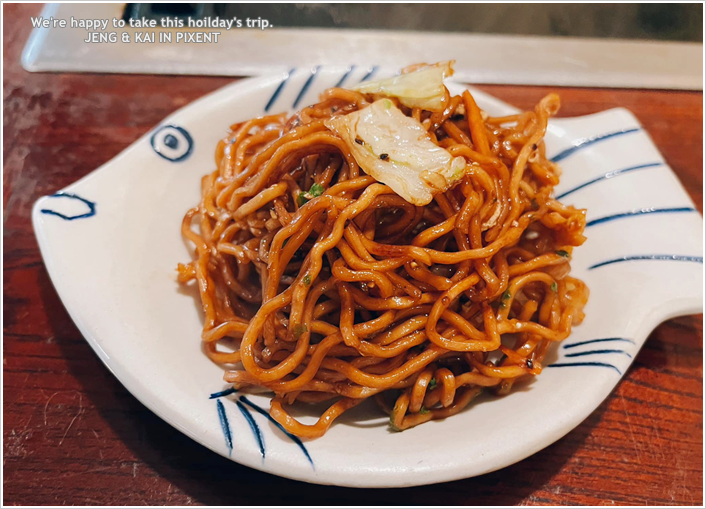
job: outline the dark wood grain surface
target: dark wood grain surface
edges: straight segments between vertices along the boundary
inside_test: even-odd
[[[362,490],[315,486],[282,479],[237,465],[196,444],[154,415],[129,394],[101,363],[71,321],[52,286],[41,259],[30,221],[32,202],[67,185],[109,160],[174,110],[232,81],[227,78],[58,74],[30,74],[20,69],[19,56],[31,28],[28,16],[38,12],[39,6],[3,5],[4,42],[3,237],[4,274],[3,492],[5,504],[171,504],[476,504],[499,505],[526,504],[649,504],[701,505],[703,501],[703,339],[702,316],[681,317],[663,324],[653,333],[614,393],[580,426],[553,445],[514,466],[481,477],[433,486],[394,490]],[[703,195],[702,93],[689,92],[579,89],[561,89],[564,116],[582,115],[618,106],[626,107],[637,115],[701,210]],[[548,90],[541,87],[485,86],[480,88],[522,108],[531,108]]]

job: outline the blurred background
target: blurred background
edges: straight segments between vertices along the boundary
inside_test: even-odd
[[[701,42],[703,35],[703,4],[652,3],[648,4],[563,4],[557,3],[545,4],[515,3],[493,4],[306,4],[144,3],[130,3],[125,6],[123,19],[146,17],[156,19],[166,16],[193,17],[264,17],[276,27],[304,27],[466,32],[489,34],[502,34],[669,40]]]
[[[157,28],[114,28],[111,24],[105,32],[117,32],[118,44],[86,44],[86,28],[35,28],[25,47],[21,63],[27,71],[242,76],[288,73],[295,69],[310,69],[313,74],[320,65],[355,69],[350,79],[393,74],[408,63],[455,60],[455,80],[471,83],[526,84],[566,86],[620,87],[699,90],[703,88],[703,7],[702,3],[588,4],[451,4],[447,3],[328,4],[118,3],[46,4],[41,15],[58,19],[157,19]],[[271,28],[188,28],[164,28],[159,23],[163,18],[226,19],[265,19]],[[179,41],[179,31],[218,33],[217,43],[189,44]],[[159,32],[154,44],[135,44],[137,34]]]

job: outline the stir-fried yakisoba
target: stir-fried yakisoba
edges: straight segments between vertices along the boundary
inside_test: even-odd
[[[216,148],[216,170],[202,178],[202,201],[185,215],[181,231],[195,246],[195,260],[178,266],[180,282],[197,281],[205,317],[202,337],[207,355],[226,369],[224,379],[239,390],[262,389],[273,392],[270,415],[295,436],[320,437],[340,414],[370,397],[389,415],[392,429],[401,430],[460,412],[485,388],[506,394],[518,378],[540,374],[548,346],[569,336],[572,325],[581,323],[589,289],[569,274],[572,249],[584,242],[585,212],[560,203],[551,196],[561,169],[546,158],[543,139],[549,118],[559,110],[559,97],[550,93],[531,111],[495,119],[480,110],[470,92],[451,97],[442,80],[453,72],[449,63],[411,66],[395,78],[362,84],[354,89],[331,88],[320,95],[320,102],[296,113],[265,116],[234,124]],[[286,411],[290,404],[331,401],[331,405],[314,425],[301,424]]]

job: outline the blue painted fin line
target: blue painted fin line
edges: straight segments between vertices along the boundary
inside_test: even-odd
[[[612,221],[618,219],[650,214],[667,213],[673,213],[696,212],[696,210],[692,207],[671,207],[669,208],[648,208],[622,213],[611,215],[596,219],[587,222],[586,227],[590,227],[599,224]]]
[[[628,342],[634,344],[636,343],[633,340],[625,338],[616,337],[604,338],[588,340],[575,343],[571,344],[567,344],[563,345],[563,348],[566,349],[589,344],[607,342]]]
[[[667,255],[637,255],[633,256],[629,256],[613,259],[598,263],[587,268],[590,270],[595,269],[607,265],[629,261],[644,260],[655,260],[678,261],[685,261],[701,263],[703,264],[703,257],[697,256]]]
[[[622,372],[615,366],[611,364],[599,362],[571,362],[567,363],[556,363],[546,366],[551,368],[556,367],[578,367],[582,366],[605,367],[610,368],[615,370],[618,374],[622,375]]]
[[[634,171],[656,167],[660,166],[664,166],[664,163],[659,162],[655,163],[650,163],[623,169],[607,173],[582,184],[557,196],[556,199],[559,200],[579,190],[603,180],[609,179]]]
[[[622,350],[612,349],[604,349],[602,350],[594,350],[582,352],[578,352],[570,353],[565,354],[566,357],[577,357],[595,354],[607,354],[618,353],[623,354],[632,359],[632,355]]]
[[[268,112],[273,105],[280,94],[293,73],[296,71],[296,68],[292,68],[287,74],[286,76],[279,85],[275,91],[265,107],[265,112]]]
[[[378,70],[379,66],[374,66],[360,81],[360,83],[364,82],[370,79]]]
[[[268,412],[252,402],[246,397],[241,395],[240,400],[249,406],[254,410],[264,416],[286,435],[289,438],[295,443],[296,443],[305,455],[313,468],[314,466],[313,461],[307,449],[300,438],[286,431],[282,425],[272,418]]]
[[[357,67],[353,64],[341,78],[334,87],[335,88],[340,88],[355,69]]]
[[[75,194],[59,192],[49,196],[53,198],[64,197],[69,198],[81,201],[88,206],[89,210],[87,213],[75,216],[67,216],[63,214],[50,209],[41,209],[41,213],[45,214],[54,215],[59,217],[65,220],[73,220],[77,219],[90,217],[96,214],[96,204]]]
[[[302,99],[313,82],[321,66],[317,66],[312,72],[310,76],[304,84],[293,104],[293,108],[297,107],[301,99]]]
[[[566,158],[581,149],[601,141],[626,134],[634,133],[640,131],[640,128],[633,128],[596,136],[579,140],[571,147],[561,152],[552,158],[551,157],[552,162],[558,162]]]
[[[220,400],[217,400],[216,402],[219,419],[225,438],[229,451],[232,451],[233,445],[231,432],[229,422],[225,412],[225,408]]]
[[[214,399],[229,395],[234,393],[238,390],[233,387],[232,387],[225,390],[218,392],[217,392],[210,394],[209,399]]]
[[[260,429],[250,412],[248,410],[243,404],[236,400],[236,404],[248,423],[254,435],[258,445],[261,455],[264,460],[265,457],[265,450],[264,439]]]

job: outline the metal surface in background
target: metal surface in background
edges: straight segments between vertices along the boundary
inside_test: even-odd
[[[276,28],[222,30],[217,43],[205,44],[161,43],[149,44],[123,43],[107,44],[85,43],[86,29],[34,29],[23,54],[22,64],[28,71],[61,71],[245,76],[284,72],[294,67],[336,66],[393,71],[414,62],[456,59],[456,79],[473,83],[522,84],[632,88],[701,89],[703,85],[703,45],[695,42],[679,42],[635,39],[657,34],[660,39],[693,39],[693,26],[701,30],[703,16],[684,15],[701,6],[675,5],[674,14],[656,22],[655,17],[662,11],[638,5],[558,5],[556,11],[548,5],[500,4],[491,6],[479,4],[390,4],[358,6],[351,4],[47,4],[42,15],[46,17],[116,18],[209,17],[266,17]],[[603,31],[604,38],[546,37],[553,33],[578,35]],[[501,28],[516,35],[486,34]],[[146,29],[114,29],[133,35]],[[181,30],[156,28],[149,31],[175,33]],[[296,28],[277,25],[286,20]],[[591,15],[580,16],[579,6]],[[301,28],[305,22],[315,28]]]
[[[653,3],[592,4],[562,3],[451,4],[447,3],[419,4],[396,3],[376,4],[237,4],[216,3],[182,4],[128,3],[124,10],[123,19],[144,17],[158,20],[166,16],[203,18],[208,17],[232,18],[261,17],[268,19],[274,26],[282,28],[341,28],[456,32],[490,34],[665,40],[701,42],[703,34],[703,4]]]

